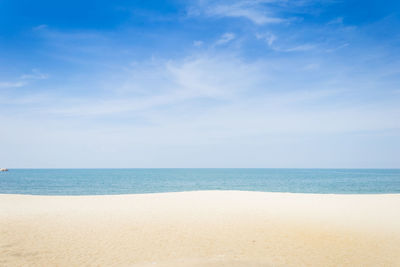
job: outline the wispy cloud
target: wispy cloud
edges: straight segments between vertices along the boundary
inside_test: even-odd
[[[362,125],[356,122],[372,106],[364,105],[357,106],[351,98],[337,98],[338,94],[344,96],[353,85],[352,79],[341,78],[339,82],[332,76],[332,83],[325,78],[319,78],[322,64],[316,63],[304,64],[303,60],[287,63],[283,60],[246,62],[234,54],[217,55],[201,53],[181,59],[154,62],[153,58],[149,64],[144,62],[131,70],[124,78],[119,78],[117,83],[101,79],[100,84],[112,84],[109,93],[90,97],[74,98],[44,97],[41,103],[29,102],[35,108],[26,114],[40,112],[42,116],[54,115],[66,118],[71,117],[88,118],[103,117],[118,118],[135,117],[152,125],[185,124],[189,121],[177,121],[183,108],[192,121],[202,118],[200,124],[220,123],[226,127],[228,121],[236,121],[240,127],[247,125],[260,131],[260,128],[249,124],[249,118],[253,118],[255,123],[269,123],[268,132],[278,133],[289,127],[287,133],[307,131],[350,131],[388,129],[395,127],[393,110],[397,110],[392,104],[384,103],[387,108],[380,110],[388,118],[381,123],[377,121],[370,125],[364,120]],[[325,116],[338,123],[347,111],[347,123],[340,127],[336,125],[329,128],[325,125],[319,127],[310,116],[315,118],[315,122]],[[341,114],[333,115],[338,105],[341,106]],[[312,115],[318,104],[319,116]],[[373,117],[376,110],[370,109],[369,114]],[[238,129],[238,133],[246,134]],[[301,125],[302,120],[307,126]],[[35,101],[41,100],[34,97]],[[25,99],[22,103],[27,103]]]
[[[341,49],[346,47],[350,45],[349,43],[346,43],[339,45],[336,47],[326,49],[326,52],[333,52]]]
[[[284,19],[275,17],[269,16],[263,12],[253,7],[240,4],[235,5],[220,5],[208,8],[206,11],[206,14],[214,16],[229,17],[236,17],[241,18],[239,17],[245,18],[257,24],[276,23],[281,23],[285,21]]]
[[[48,25],[44,24],[42,24],[37,26],[36,26],[31,29],[34,31],[38,31],[43,30],[48,28]]]
[[[258,33],[254,36],[259,40],[265,41],[269,48],[270,48],[275,51],[282,52],[301,52],[313,50],[317,48],[317,44],[294,44],[296,45],[286,44],[284,45],[276,43],[277,39],[278,39],[276,35],[269,33],[264,33],[262,34]]]
[[[287,52],[307,51],[309,51],[315,49],[317,46],[314,44],[302,44],[297,46],[286,48],[274,48],[277,50]]]
[[[195,40],[194,42],[193,40],[193,45],[196,47],[200,47],[205,43],[203,41],[199,40]]]
[[[25,74],[21,75],[20,79],[25,80],[39,80],[48,79],[49,75],[41,72],[37,69],[33,69],[31,74]]]
[[[217,40],[215,44],[218,45],[220,45],[228,43],[234,39],[235,39],[235,34],[233,33],[225,33],[220,37],[221,38]]]
[[[223,1],[201,1],[196,8],[196,12],[193,11],[189,14],[203,14],[207,16],[223,17],[242,18],[247,19],[254,23],[259,25],[281,23],[286,21],[286,19],[274,16],[272,10],[268,8],[268,4],[272,3],[279,2],[278,0],[260,1],[254,1],[241,0],[237,1],[232,1],[228,3]]]
[[[16,82],[0,82],[0,88],[15,88],[22,87],[26,85],[26,82],[18,81]]]
[[[273,34],[269,33],[265,33],[263,34],[257,33],[256,36],[256,38],[260,40],[264,40],[268,45],[268,46],[272,47],[273,43],[277,40],[277,37]]]
[[[41,80],[46,79],[49,77],[48,74],[41,73],[39,70],[33,68],[32,73],[26,74],[21,75],[16,81],[10,82],[0,82],[0,88],[14,88],[23,87],[29,84],[31,80]]]
[[[356,139],[347,136],[362,133],[397,131],[400,111],[395,99],[367,102],[359,100],[366,91],[354,92],[353,86],[354,80],[349,70],[345,76],[321,77],[322,65],[305,65],[310,61],[303,58],[297,60],[273,59],[248,61],[233,53],[216,53],[211,51],[192,54],[186,57],[166,60],[151,58],[130,67],[130,71],[112,81],[113,73],[105,73],[97,83],[110,85],[107,91],[97,91],[95,95],[76,97],[72,95],[60,97],[56,90],[47,96],[23,95],[3,95],[0,102],[8,105],[0,104],[0,120],[9,126],[4,131],[0,131],[0,138],[8,140],[13,149],[23,146],[34,150],[40,148],[46,139],[48,147],[74,152],[82,151],[89,147],[91,152],[99,150],[99,154],[126,153],[134,148],[144,162],[139,166],[154,166],[153,155],[157,155],[166,148],[169,152],[172,147],[198,151],[202,146],[208,153],[215,150],[217,154],[199,158],[204,163],[204,158],[212,158],[204,164],[209,166],[219,158],[227,155],[218,151],[236,149],[242,153],[244,149],[257,158],[261,158],[260,147],[267,147],[275,157],[277,153],[290,154],[294,144],[305,146],[306,151],[311,148],[303,139],[311,140],[313,149],[326,145],[326,137],[333,143],[341,143],[343,138]],[[169,153],[166,167],[176,164],[186,166],[176,154]],[[254,160],[240,156],[239,166],[250,166]],[[27,126],[30,130],[28,138],[16,138],[12,133],[23,133]],[[326,63],[335,75],[341,68]],[[288,156],[284,155],[278,162],[288,162]],[[121,167],[121,158],[111,164]],[[371,75],[365,83],[369,83],[374,79]],[[356,85],[365,88],[362,80]],[[298,162],[293,157],[290,162]],[[128,161],[125,166],[132,166]],[[192,153],[189,159],[194,160]],[[316,141],[315,136],[322,139]],[[192,166],[205,166],[201,164]]]

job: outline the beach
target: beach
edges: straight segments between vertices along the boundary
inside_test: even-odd
[[[4,194],[0,195],[0,266],[400,266],[400,194],[361,194],[355,195],[274,193],[238,191],[195,191],[189,192],[121,195],[77,196],[47,196]]]

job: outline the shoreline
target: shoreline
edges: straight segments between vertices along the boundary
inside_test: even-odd
[[[375,266],[379,265],[394,266],[400,265],[400,194],[322,194],[211,190],[205,191],[109,195],[63,196],[0,194],[0,249],[0,265],[13,266],[29,265],[34,266],[54,265],[63,266],[95,265],[106,266],[269,266]]]
[[[288,195],[309,195],[322,196],[326,195],[337,196],[377,196],[381,195],[388,196],[400,196],[400,192],[388,193],[315,193],[299,192],[267,191],[239,190],[235,189],[231,190],[219,189],[208,189],[206,190],[199,190],[177,191],[156,192],[134,193],[108,194],[84,194],[80,195],[76,194],[67,194],[63,195],[59,194],[40,194],[18,193],[0,193],[0,197],[3,196],[24,196],[47,197],[91,197],[114,196],[135,196],[148,195],[171,194],[179,194],[209,192],[235,192],[256,193],[277,194]]]

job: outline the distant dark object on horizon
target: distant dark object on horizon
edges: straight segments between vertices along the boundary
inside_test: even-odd
[[[1,173],[2,172],[5,172],[9,170],[6,168],[0,168]]]

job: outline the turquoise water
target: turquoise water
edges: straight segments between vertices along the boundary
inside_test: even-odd
[[[15,194],[64,195],[89,195],[170,192],[200,190],[241,190],[275,192],[317,193],[362,194],[400,193],[400,169],[13,169],[8,172],[0,172],[0,193]]]

